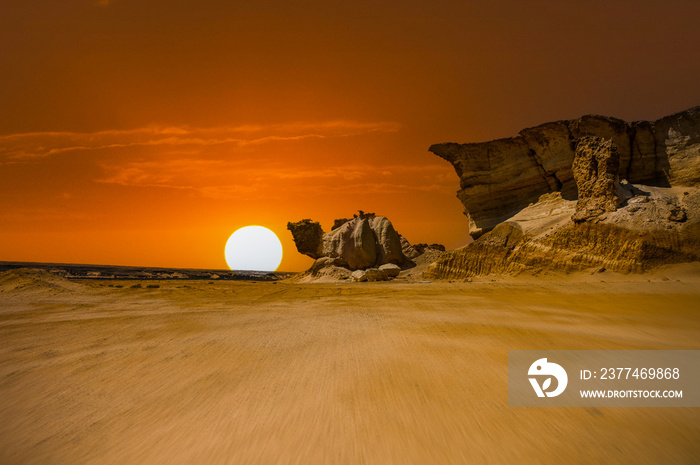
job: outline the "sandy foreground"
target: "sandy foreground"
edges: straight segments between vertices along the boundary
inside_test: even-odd
[[[76,283],[31,276],[0,279],[0,463],[73,464],[363,463],[378,464],[425,463],[697,463],[700,456],[700,408],[508,408],[507,361],[508,349],[700,349],[700,274],[696,268],[646,277],[603,274],[578,277],[482,280],[466,283],[408,283],[315,284],[182,281],[144,281],[141,288],[130,288],[134,281]]]

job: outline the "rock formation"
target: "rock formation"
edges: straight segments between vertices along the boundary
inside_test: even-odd
[[[700,184],[700,107],[696,107],[652,122],[644,121],[629,123],[618,119],[591,115],[574,120],[553,122],[522,130],[517,137],[495,140],[490,142],[465,144],[445,143],[431,146],[430,151],[450,162],[461,180],[458,197],[462,202],[470,223],[470,233],[476,238],[517,213],[544,194],[559,191],[564,199],[577,199],[577,190],[572,169],[577,141],[586,136],[593,136],[612,141],[619,151],[619,177],[635,184],[655,186],[696,186]]]
[[[620,194],[620,186],[618,174],[619,164],[619,154],[612,140],[604,140],[596,137],[586,136],[578,141],[575,153],[572,169],[578,192],[578,201],[576,205],[576,212],[571,218],[576,222],[582,222],[601,215],[605,212],[614,212],[621,203]]]
[[[323,239],[324,233],[319,222],[314,222],[310,219],[302,219],[301,221],[294,223],[289,222],[286,229],[291,230],[298,252],[315,259],[320,259],[323,255]]]
[[[403,269],[402,278],[409,278],[411,271],[430,279],[450,279],[497,273],[539,272],[546,270],[575,271],[595,267],[624,272],[642,272],[663,264],[700,260],[700,106],[651,122],[627,122],[602,116],[585,116],[576,120],[548,123],[521,131],[517,137],[482,143],[432,145],[429,150],[453,164],[460,179],[458,197],[464,205],[474,242],[460,249],[447,252],[439,245],[411,244],[396,232],[388,219],[361,212],[350,219],[336,220],[330,233],[324,233],[319,223],[308,220],[288,224],[299,251],[317,260],[309,271],[309,276],[360,281],[384,280]]]
[[[574,222],[570,219],[576,211],[576,201],[563,199],[559,192],[544,195],[538,200],[465,247],[445,253],[429,266],[425,274],[428,279],[467,278],[472,276],[505,273],[537,273],[545,270],[578,271],[593,267],[599,267],[620,272],[644,272],[660,265],[700,260],[700,188],[664,188],[623,184],[623,189],[634,195],[619,209],[596,217],[591,221]]]
[[[350,277],[354,282],[375,281],[385,281],[397,277],[402,269],[397,265],[389,263],[390,264],[384,264],[377,268],[369,268],[365,270],[357,270],[351,273]]]
[[[426,271],[427,278],[453,278],[496,273],[536,272],[557,269],[571,272],[595,266],[622,272],[642,272],[662,264],[700,260],[700,106],[652,123],[642,122],[630,124],[604,117],[584,117],[576,121],[551,123],[522,131],[518,138],[478,144],[432,146],[431,150],[452,162],[461,178],[461,197],[470,218],[471,233],[478,239],[463,248],[443,254]],[[539,170],[539,178],[534,176],[527,156]]]
[[[400,235],[402,250],[405,256],[409,259],[414,259],[422,255],[428,251],[433,251],[444,252],[445,248],[444,245],[438,244],[425,244],[427,243],[410,244],[404,237]]]
[[[403,265],[407,258],[403,255],[400,237],[389,220],[385,217],[361,211],[351,219],[337,220],[331,232],[324,233],[319,223],[306,219],[296,223],[288,223],[287,228],[291,231],[298,251],[314,259],[327,258],[333,259],[333,264],[351,270],[365,269],[389,263]]]
[[[395,230],[391,222],[385,217],[361,211],[355,217],[335,220],[331,232],[325,233],[318,222],[305,219],[295,223],[289,222],[287,227],[291,232],[299,252],[316,260],[309,270],[300,276],[301,281],[334,281],[348,279],[355,281],[382,281],[396,278],[403,269],[413,268],[421,272],[446,250],[441,244],[411,244]]]

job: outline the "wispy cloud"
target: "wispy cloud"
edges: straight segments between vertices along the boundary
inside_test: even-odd
[[[34,132],[0,135],[0,164],[40,163],[48,158],[83,153],[84,173],[90,172],[89,181],[133,188],[149,188],[168,189],[214,199],[234,199],[286,195],[314,197],[322,193],[330,195],[410,194],[415,192],[442,191],[453,184],[454,173],[443,164],[399,165],[355,160],[351,157],[330,157],[317,153],[300,157],[293,163],[286,157],[287,149],[278,145],[310,139],[345,138],[375,133],[394,133],[400,130],[400,124],[393,122],[367,122],[336,120],[321,122],[297,122],[281,124],[225,126],[202,128],[183,126],[153,126],[123,130],[108,130],[92,132]],[[121,150],[140,146],[143,150]],[[279,149],[286,155],[275,156]],[[305,149],[301,146],[290,153]],[[262,148],[265,143],[273,146]]]
[[[229,144],[241,147],[251,145],[278,142],[292,142],[308,139],[321,139],[354,136],[378,132],[389,133],[399,131],[400,125],[395,122],[364,122],[336,120],[323,122],[297,122],[284,124],[227,126],[206,128],[199,128],[184,126],[154,126],[125,130],[110,130],[91,132],[35,132],[0,135],[0,163],[22,163],[68,152],[97,151],[135,147],[161,146],[182,147],[212,146]]]
[[[190,158],[182,158],[163,161],[136,161],[120,164],[102,165],[108,175],[97,182],[133,187],[152,187],[193,191],[205,197],[221,199],[238,198],[249,194],[259,196],[264,192],[281,191],[298,193],[307,190],[316,195],[320,192],[351,194],[388,193],[404,193],[420,191],[440,191],[451,185],[444,181],[445,167],[435,165],[413,166],[390,165],[384,166],[355,165],[349,164],[319,168],[314,166],[283,166],[275,163],[264,166],[249,161],[209,160]],[[413,184],[404,181],[408,177],[422,182]]]

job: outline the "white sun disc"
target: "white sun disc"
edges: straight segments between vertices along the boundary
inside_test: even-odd
[[[229,238],[225,247],[225,257],[228,265],[231,270],[266,271],[271,272],[276,270],[282,259],[283,253],[282,244],[274,232],[267,228],[260,226],[246,226],[235,231]]]

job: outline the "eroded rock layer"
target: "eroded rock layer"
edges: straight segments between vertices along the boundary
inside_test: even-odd
[[[475,241],[465,247],[445,253],[427,269],[424,277],[435,279],[450,279],[492,274],[551,271],[556,270],[570,272],[596,267],[622,272],[643,272],[661,265],[700,260],[700,188],[665,188],[623,184],[630,198],[624,205],[613,212],[605,212],[589,221],[575,223],[570,219],[576,212],[576,201],[563,199],[559,193],[547,194]]]
[[[612,141],[619,153],[619,177],[630,182],[654,186],[700,186],[700,106],[690,109],[652,122],[644,121],[629,123],[619,119],[592,115],[573,120],[553,122],[522,130],[517,137],[470,144],[447,143],[432,145],[429,150],[452,164],[460,179],[460,189],[457,196],[462,202],[470,222],[470,232],[475,239],[537,200],[543,194],[559,191],[566,200],[578,198],[572,168],[577,143],[582,137],[593,136]]]
[[[611,212],[616,210],[621,202],[619,176],[619,154],[617,148],[611,140],[605,140],[595,137],[587,136],[580,139],[577,144],[572,169],[578,192],[578,201],[576,207],[576,212],[571,218],[576,222],[582,222],[596,217],[605,212]]]

